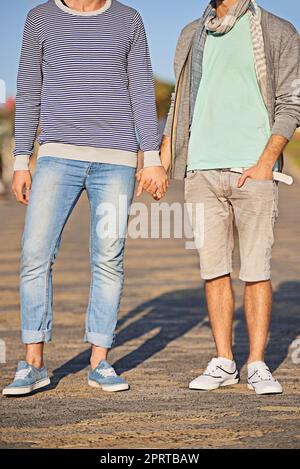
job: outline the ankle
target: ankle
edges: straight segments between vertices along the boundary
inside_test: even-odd
[[[249,366],[254,363],[259,362],[263,362],[264,364],[265,360],[265,357],[263,356],[251,356],[248,358],[247,365]]]
[[[90,361],[91,367],[93,369],[95,369],[102,361],[107,360],[108,350],[106,349],[101,349],[94,347],[93,348]]]
[[[103,358],[94,358],[96,359],[91,358],[90,363],[91,367],[93,370],[103,361],[107,359],[107,356],[105,359],[105,357]]]
[[[26,362],[30,365],[36,368],[41,368],[44,366],[43,361],[43,359],[44,343],[39,343],[37,344],[28,344],[26,345],[25,358]]]
[[[233,353],[228,351],[226,352],[222,351],[224,352],[218,352],[217,355],[218,358],[223,358],[228,360],[233,361],[234,359]]]
[[[33,366],[35,368],[39,368],[37,369],[43,368],[44,364],[43,362],[43,358],[41,357],[26,357],[25,361],[26,359],[27,364]]]

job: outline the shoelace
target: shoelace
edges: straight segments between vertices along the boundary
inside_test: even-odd
[[[215,374],[217,370],[217,366],[218,362],[214,357],[209,363],[205,371],[204,370],[204,375],[213,375]]]
[[[98,373],[102,375],[102,376],[106,378],[109,377],[116,377],[117,375],[114,369],[112,368],[104,368],[106,369],[102,369],[98,370]]]
[[[31,370],[30,366],[29,368],[22,369],[17,371],[15,375],[15,380],[21,379],[25,379],[27,377]]]
[[[260,368],[256,369],[255,374],[254,372],[253,377],[256,375],[260,380],[265,381],[275,381],[275,380],[272,375],[269,369],[267,367],[265,368]]]

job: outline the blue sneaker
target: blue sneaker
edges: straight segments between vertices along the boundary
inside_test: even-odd
[[[124,379],[117,375],[114,369],[107,361],[103,360],[98,365],[94,370],[90,369],[88,375],[88,382],[89,386],[97,388],[102,388],[103,391],[111,392],[124,391],[129,389],[129,386]]]
[[[40,369],[34,367],[28,364],[24,361],[20,361],[18,364],[17,371],[15,375],[14,381],[3,389],[2,394],[6,396],[10,396],[25,395],[30,393],[35,390],[42,388],[50,384],[50,380],[47,374],[47,369],[44,367]]]

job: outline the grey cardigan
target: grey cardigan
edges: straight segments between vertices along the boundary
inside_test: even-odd
[[[265,45],[267,68],[267,106],[272,134],[281,135],[290,140],[300,123],[300,97],[299,93],[300,67],[300,40],[297,30],[289,22],[274,15],[261,8],[262,12],[261,20]],[[182,31],[177,46],[174,64],[176,83],[175,91],[172,96],[172,101],[164,133],[171,138],[171,144],[172,162],[170,172],[171,177],[175,179],[183,179],[186,173],[190,128],[190,93],[192,48],[194,36],[200,19],[187,25]]]

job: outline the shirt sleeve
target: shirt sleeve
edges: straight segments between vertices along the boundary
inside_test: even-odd
[[[185,36],[185,32],[186,26],[181,32],[179,38],[177,42],[174,60],[174,65],[175,87],[175,91],[172,93],[170,106],[165,127],[164,131],[164,135],[171,138],[174,117],[175,107],[175,102],[181,68],[182,67],[178,67],[178,63],[180,63],[179,57],[182,52],[182,48],[185,47],[183,43],[186,41]]]
[[[139,140],[140,148],[144,153],[144,167],[155,166],[160,166],[161,164],[159,153],[160,143],[160,135],[156,107],[154,79],[149,50],[144,25],[141,16],[136,12],[131,26],[130,41],[130,50],[128,56],[128,67],[129,89],[134,118],[135,125]]]
[[[25,169],[24,164],[33,153],[36,136],[39,123],[40,114],[42,83],[42,48],[40,44],[35,26],[31,18],[29,13],[26,20],[24,31],[18,75],[17,84],[16,110],[15,125],[15,134],[16,144],[14,154],[16,158],[15,168],[19,167],[18,161],[22,163],[22,168]]]
[[[300,124],[300,95],[299,91],[300,77],[300,42],[298,33],[295,32],[291,37],[281,53],[279,64],[278,76],[276,90],[275,118],[275,122],[272,130],[272,134],[280,135],[284,137],[288,140],[292,138],[296,129]]]

